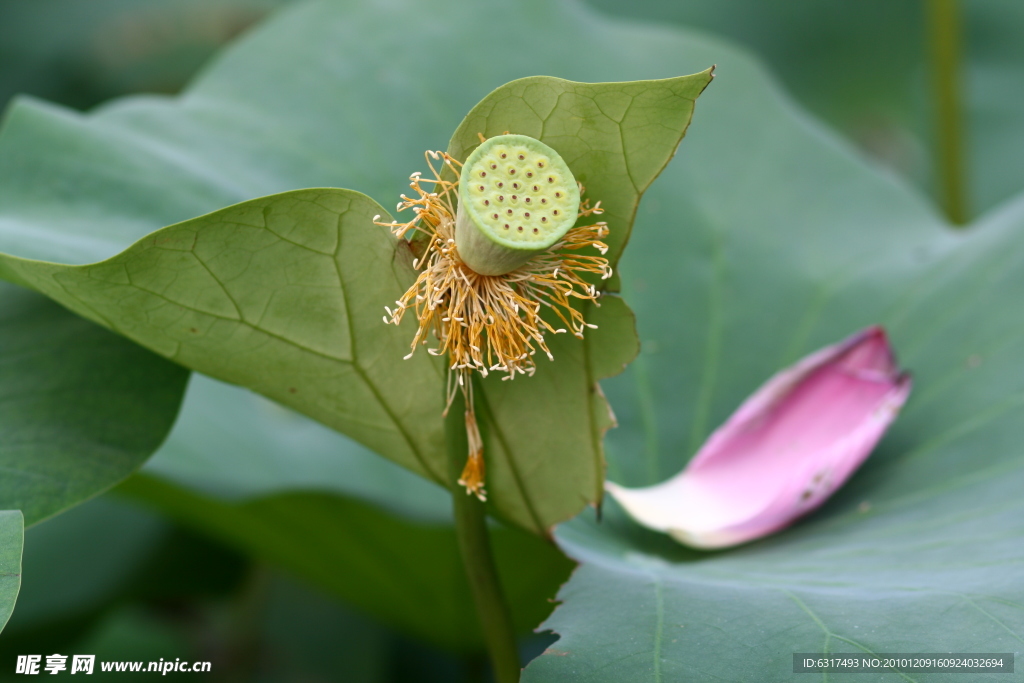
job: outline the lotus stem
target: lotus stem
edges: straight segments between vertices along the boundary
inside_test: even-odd
[[[464,566],[497,683],[518,683],[521,670],[511,612],[504,598],[491,548],[484,503],[456,483],[462,474],[468,448],[466,425],[466,403],[462,392],[456,392],[446,415],[446,442],[450,489],[452,493],[456,535]]]
[[[939,187],[941,201],[948,217],[954,224],[963,225],[968,221],[964,163],[961,100],[961,82],[959,68],[961,46],[960,17],[957,0],[928,0],[928,26],[936,122]]]

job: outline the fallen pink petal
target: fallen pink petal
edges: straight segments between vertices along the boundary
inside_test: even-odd
[[[608,481],[605,488],[639,524],[667,533],[682,543],[702,549],[723,548],[747,542],[781,530],[828,499],[866,459],[903,406],[911,390],[910,375],[899,370],[884,329],[876,326],[862,331],[837,344],[815,352],[769,379],[711,436],[681,473],[659,485],[630,489]]]

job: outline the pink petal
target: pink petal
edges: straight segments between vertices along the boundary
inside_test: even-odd
[[[801,516],[818,507],[842,485],[870,453],[909,396],[911,377],[898,369],[883,328],[875,326],[858,333],[840,343],[818,351],[772,377],[741,406],[709,439],[681,473],[657,486],[631,489],[607,481],[606,488],[636,521],[652,529],[666,532],[682,543],[701,548],[721,548],[746,542],[782,529]]]

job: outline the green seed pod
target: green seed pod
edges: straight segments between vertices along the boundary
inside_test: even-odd
[[[492,137],[481,144],[464,163],[461,173],[455,239],[459,255],[470,268],[483,275],[501,275],[514,270],[559,241],[576,222],[580,203],[579,188],[569,168],[555,150],[532,137],[511,134]]]

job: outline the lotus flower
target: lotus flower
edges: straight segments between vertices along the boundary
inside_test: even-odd
[[[680,474],[656,486],[629,489],[608,481],[605,487],[637,522],[693,547],[708,549],[728,547],[756,539],[779,530],[824,503],[865,460],[905,402],[911,390],[910,376],[898,369],[884,329],[872,326],[837,344],[821,349],[769,379],[711,436]]]

